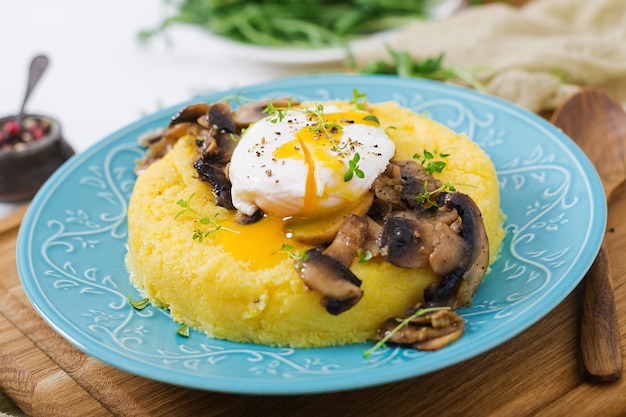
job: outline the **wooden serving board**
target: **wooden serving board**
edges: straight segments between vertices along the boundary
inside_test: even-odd
[[[580,367],[579,336],[581,303],[584,281],[559,305],[543,319],[513,339],[486,353],[465,362],[431,374],[399,382],[363,389],[325,394],[284,396],[260,396],[227,394],[189,389],[149,380],[123,372],[86,355],[68,343],[43,321],[30,304],[20,284],[15,262],[16,239],[24,209],[0,221],[0,389],[28,414],[34,416],[235,416],[251,415],[293,416],[363,416],[392,414],[396,416],[557,416],[626,416],[626,377],[615,383],[595,384],[586,381]],[[626,346],[626,259],[623,255],[626,239],[626,195],[616,194],[611,204],[606,242],[613,272],[622,346]]]

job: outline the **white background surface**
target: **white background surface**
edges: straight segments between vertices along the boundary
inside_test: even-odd
[[[201,94],[306,73],[343,71],[343,51],[321,52],[304,51],[272,53],[227,45],[195,27],[172,26],[167,37],[159,35],[146,44],[139,41],[137,35],[142,30],[155,28],[171,11],[165,6],[165,0],[0,0],[0,116],[15,114],[19,108],[26,88],[29,63],[34,56],[43,52],[50,57],[50,65],[33,93],[27,106],[27,112],[49,115],[59,120],[68,143],[79,152],[128,124],[163,107],[172,106]],[[433,18],[443,18],[463,6],[464,0],[447,0],[434,9]],[[0,203],[0,219],[20,206]],[[384,36],[355,45],[366,48],[369,42],[383,42]]]
[[[242,58],[239,53],[194,28],[174,27],[168,32],[169,44],[164,36],[158,36],[145,45],[137,40],[139,30],[155,28],[168,13],[163,0],[0,0],[0,115],[15,114],[20,106],[27,82],[27,72],[30,61],[37,54],[46,53],[51,64],[33,93],[27,106],[27,111],[49,115],[60,120],[67,141],[78,152],[128,124],[163,107],[174,105],[203,93],[270,80],[293,74],[341,70],[341,63],[322,68],[306,64],[295,65],[264,63],[258,61],[258,56],[248,59]],[[17,205],[0,204],[0,218],[10,213]]]

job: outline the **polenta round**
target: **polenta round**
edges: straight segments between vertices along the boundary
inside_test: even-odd
[[[131,281],[154,305],[169,309],[173,319],[216,338],[267,345],[297,347],[318,347],[362,342],[369,339],[385,319],[403,314],[407,308],[423,300],[424,287],[440,279],[429,269],[409,269],[396,267],[379,256],[363,263],[354,262],[349,269],[362,281],[363,297],[355,306],[339,315],[329,314],[320,304],[321,295],[307,287],[294,267],[293,254],[306,249],[305,245],[290,241],[282,234],[281,219],[266,218],[249,226],[235,223],[235,212],[216,205],[210,184],[199,180],[193,165],[197,155],[194,136],[183,136],[165,156],[151,165],[138,177],[130,200],[128,212],[129,241],[126,262]],[[445,170],[437,176],[442,182],[455,184],[457,190],[471,196],[481,211],[489,240],[490,264],[496,259],[504,235],[497,176],[491,160],[474,142],[427,118],[416,114],[392,102],[370,105],[368,110],[375,115],[395,143],[395,160],[411,159],[415,153],[428,149],[448,153]],[[327,104],[346,109],[348,103],[337,101]],[[202,233],[202,239],[194,239],[194,234]]]

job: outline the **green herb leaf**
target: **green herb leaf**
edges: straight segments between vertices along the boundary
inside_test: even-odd
[[[308,259],[308,255],[305,251],[301,252],[293,249],[293,246],[289,244],[283,243],[278,253],[283,253],[287,254],[289,258],[295,261],[294,267],[298,270],[302,268],[302,262]]]
[[[183,324],[179,326],[176,332],[179,335],[183,337],[189,337],[190,333],[190,330],[188,326],[184,324]]]
[[[367,115],[369,116],[365,116],[363,119],[368,121],[372,121],[379,125],[380,125],[380,122],[378,118],[374,115]]]
[[[270,100],[267,105],[263,112],[267,114],[271,122],[275,124],[284,120],[286,111],[291,110],[291,99],[289,99],[287,107],[276,107],[273,100]]]
[[[402,52],[387,48],[391,61],[384,60],[377,60],[360,67],[352,66],[356,72],[372,74],[393,74],[405,77],[414,77],[432,79],[442,81],[460,81],[479,91],[486,91],[485,87],[471,71],[453,66],[445,66],[443,62],[445,54],[443,52],[435,57],[428,57],[421,60],[413,58],[408,52]]]
[[[367,95],[363,93],[360,93],[358,89],[353,89],[353,97],[350,101],[349,103],[355,105],[356,110],[365,110],[364,99],[365,99]]]
[[[425,171],[431,174],[437,173],[441,173],[446,166],[446,162],[436,158],[446,158],[450,155],[448,153],[444,153],[437,151],[429,151],[424,148],[423,154],[415,153],[413,156],[414,159],[419,159],[421,164]]]
[[[358,163],[360,160],[360,155],[357,151],[349,162],[349,167],[344,176],[344,182],[350,181],[353,177],[355,175],[360,178],[364,178],[364,172],[359,168]]]
[[[364,249],[358,248],[357,251],[358,262],[360,263],[364,263],[372,259],[373,257],[373,253],[368,249],[362,250]]]
[[[144,298],[137,300],[132,300],[130,295],[129,293],[128,300],[129,304],[134,308],[138,310],[142,310],[147,307],[150,303],[150,302],[149,298]]]
[[[424,18],[428,1],[423,0],[407,1],[393,0],[312,0],[286,1],[199,0],[183,0],[177,1],[163,0],[173,12],[156,27],[141,31],[138,35],[141,40],[146,41],[156,35],[164,33],[173,25],[189,25],[235,41],[258,45],[316,48],[332,46],[344,47],[350,40],[377,32],[396,28],[416,18]]]
[[[218,213],[211,216],[205,216],[191,206],[191,202],[196,193],[192,193],[187,200],[181,199],[176,202],[177,205],[183,208],[176,214],[174,218],[177,219],[183,215],[190,214],[196,217],[201,225],[206,226],[211,226],[213,227],[206,230],[198,228],[194,229],[192,236],[192,240],[198,241],[199,244],[209,235],[223,229],[224,230],[234,233],[239,233],[238,231],[224,227],[217,222]]]
[[[437,207],[437,202],[433,201],[431,197],[438,193],[443,192],[455,192],[456,188],[454,184],[448,183],[444,184],[438,188],[432,191],[427,191],[428,183],[427,181],[424,181],[424,193],[418,194],[415,198],[416,201],[424,204],[431,207]],[[468,184],[464,184],[468,186]]]

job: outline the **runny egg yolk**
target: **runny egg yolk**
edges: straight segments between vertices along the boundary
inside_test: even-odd
[[[225,244],[225,249],[238,258],[265,267],[283,259],[286,255],[281,248],[286,243],[296,252],[305,246],[286,236],[285,221],[295,219],[311,219],[336,215],[351,206],[368,192],[373,182],[386,168],[395,151],[395,145],[380,126],[378,120],[365,111],[338,112],[310,112],[303,109],[285,111],[280,120],[269,117],[252,124],[242,136],[233,154],[229,168],[229,174],[232,186],[231,193],[234,207],[250,216],[260,209],[267,215],[258,222],[250,225],[238,225],[233,222],[230,227],[238,232],[219,231],[219,239]],[[346,180],[346,174],[351,171],[351,179]]]
[[[285,232],[283,219],[267,216],[257,222],[246,225],[242,225],[235,222],[234,215],[219,221],[222,228],[213,235],[214,241],[224,245],[224,250],[231,254],[234,258],[247,264],[252,269],[261,269],[271,267],[290,256],[295,257],[303,253],[309,246],[290,238]]]
[[[340,145],[343,125],[359,120],[363,125],[372,126],[378,126],[374,120],[365,119],[362,113],[351,112],[353,113],[332,113],[325,115],[323,120],[324,126],[320,125],[314,128],[304,127],[295,133],[295,138],[283,144],[274,151],[273,155],[279,160],[290,159],[303,161],[307,169],[302,208],[295,216],[307,218],[314,217],[324,198],[329,194],[333,193],[344,198],[346,202],[354,202],[361,194],[359,188],[351,187],[345,182],[345,158],[357,153],[353,150],[358,146],[358,141],[351,139],[346,143]],[[321,185],[325,192],[319,192],[316,175],[323,170],[331,171],[330,180]]]

